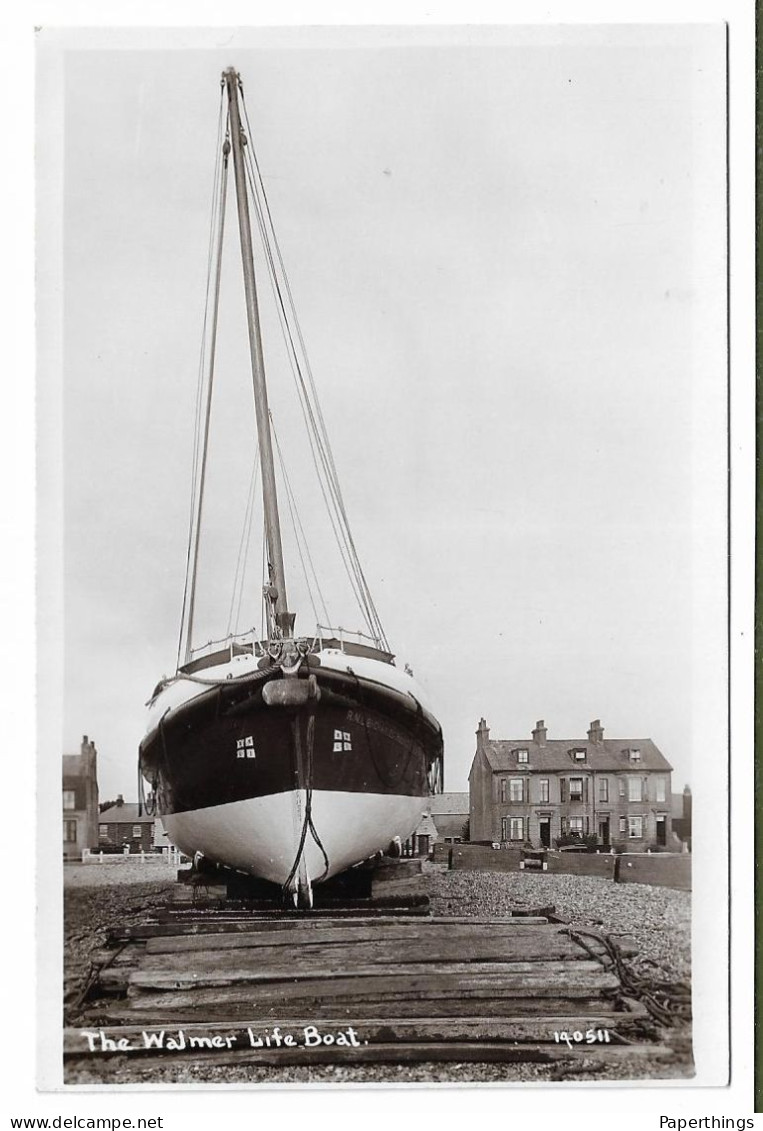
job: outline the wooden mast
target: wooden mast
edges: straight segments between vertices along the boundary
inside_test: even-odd
[[[241,123],[238,99],[239,77],[234,67],[229,67],[223,73],[229,102],[231,143],[233,155],[249,339],[257,428],[260,452],[266,540],[269,567],[271,571],[270,587],[276,590],[274,606],[276,624],[285,637],[293,632],[294,616],[288,610],[275,476],[268,401],[254,270],[251,231],[243,150],[246,140]]]

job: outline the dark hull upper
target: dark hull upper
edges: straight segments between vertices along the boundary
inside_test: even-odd
[[[268,705],[263,696],[264,689],[281,674],[278,668],[246,679],[225,681],[205,690],[167,714],[141,745],[141,772],[155,788],[159,813],[183,812],[303,788],[320,790],[427,797],[431,791],[432,773],[443,748],[438,726],[413,697],[353,675],[305,667],[304,681],[309,673],[315,676],[319,697],[298,707]]]

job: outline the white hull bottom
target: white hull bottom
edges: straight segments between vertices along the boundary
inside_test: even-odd
[[[297,790],[237,801],[207,808],[162,816],[162,822],[174,844],[189,856],[201,853],[210,860],[279,884],[284,884],[292,870],[299,847],[305,813],[305,790]],[[396,836],[405,841],[419,824],[427,799],[419,796],[314,790],[312,794],[312,820],[330,863],[325,876],[325,859],[308,828],[299,875],[310,883],[335,875],[380,851],[385,851]]]

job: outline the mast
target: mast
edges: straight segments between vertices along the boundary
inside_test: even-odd
[[[267,593],[275,589],[275,598],[270,597],[273,604],[276,624],[284,636],[291,635],[295,616],[288,611],[269,412],[254,269],[250,219],[246,185],[246,176],[243,149],[247,142],[241,123],[238,100],[239,77],[234,67],[229,67],[223,73],[229,104],[231,143],[233,156],[249,341],[262,478],[266,542],[269,567],[271,575]]]

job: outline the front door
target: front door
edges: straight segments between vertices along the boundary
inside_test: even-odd
[[[598,826],[598,834],[599,838],[604,845],[609,844],[610,832],[610,822],[609,817],[604,817],[599,819]]]
[[[666,820],[665,816],[657,816],[656,821],[656,841],[658,845],[664,847],[666,844]]]
[[[551,839],[550,836],[550,818],[541,818],[539,821],[539,828],[540,842],[542,847],[549,848]]]

